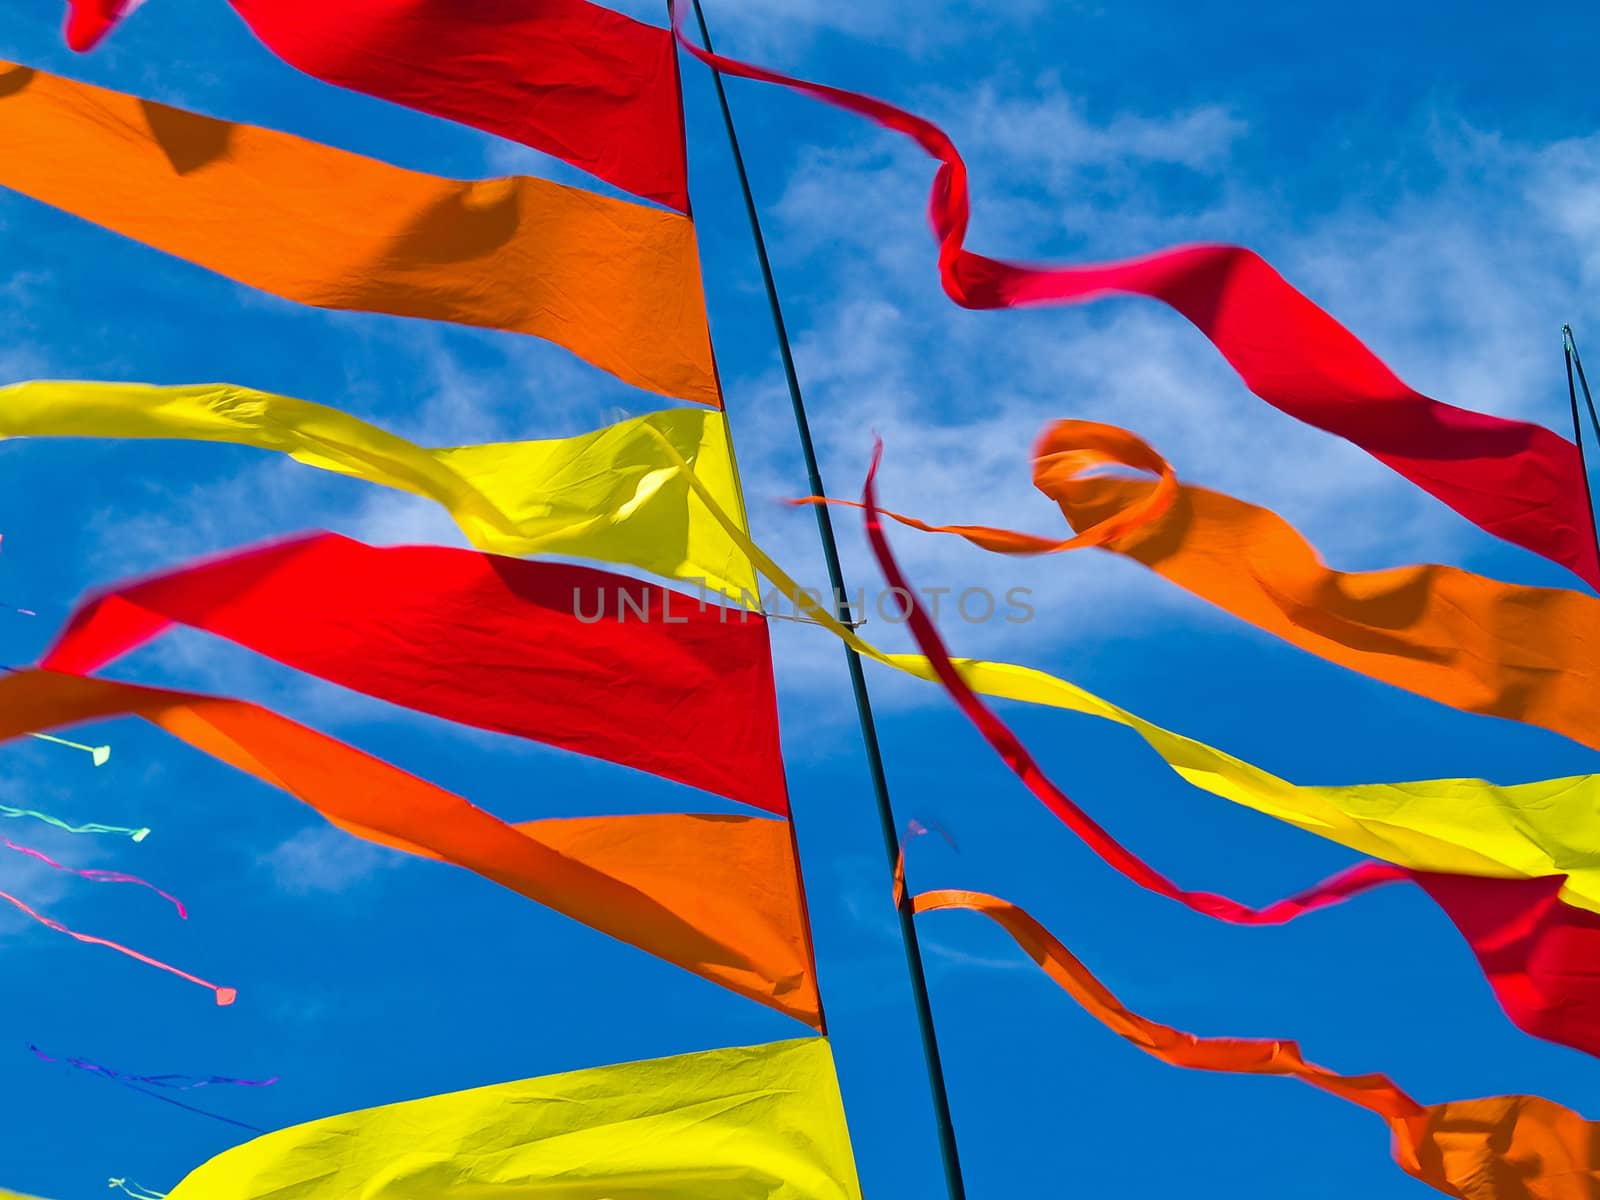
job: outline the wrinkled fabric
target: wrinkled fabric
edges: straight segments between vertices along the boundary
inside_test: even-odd
[[[0,185],[242,283],[305,305],[447,321],[546,338],[634,386],[719,408],[693,224],[682,215],[524,176],[465,182],[414,172],[276,131],[222,121],[16,65],[0,63]]]
[[[1326,787],[1298,786],[1204,744],[1166,730],[1048,673],[1011,664],[951,659],[934,631],[930,645],[963,685],[982,695],[1059,708],[1120,723],[1142,737],[1173,771],[1193,785],[1368,854],[1417,870],[1500,876],[1567,876],[1561,895],[1576,906],[1600,912],[1600,831],[1591,817],[1600,803],[1600,778],[1590,775],[1506,786],[1466,779]],[[802,612],[864,656],[928,682],[946,682],[932,657],[885,653],[839,622],[831,611],[811,597],[745,534],[736,520],[690,477],[691,485],[726,532],[744,549],[759,572]],[[881,542],[882,554],[892,563],[886,540]]]
[[[231,0],[234,8],[266,46],[291,65],[320,80],[480,129],[551,154],[620,188],[684,212],[688,209],[687,174],[675,50],[671,33],[583,0],[339,0]]]
[[[381,845],[461,867],[727,988],[818,1028],[820,1011],[788,823],[770,818],[680,814],[542,820],[514,826],[415,776],[267,710],[245,702],[42,671],[0,676],[0,741],[31,731],[126,715],[139,716],[195,748],[301,800],[343,831]]]
[[[787,806],[771,654],[765,618],[610,573],[556,562],[528,561],[440,547],[377,548],[324,532],[262,546],[102,591],[81,604],[38,665],[49,670],[86,675],[179,624],[223,637],[291,668],[364,694],[461,724],[530,739],[651,773],[783,815]]]
[[[820,1038],[601,1067],[387,1105],[280,1130],[225,1152],[191,1173],[170,1193],[170,1200],[430,1200],[526,1197],[559,1200],[861,1200],[830,1045]]]
[[[641,566],[685,579],[701,579],[736,599],[753,597],[752,558],[757,555],[781,593],[868,657],[927,681],[939,681],[926,657],[884,653],[835,621],[750,540],[731,464],[724,417],[701,409],[668,409],[575,438],[427,452],[334,409],[222,385],[159,388],[128,384],[35,382],[0,389],[0,436],[193,437],[278,450],[303,463],[423,495],[443,505],[479,549],[510,554],[569,547],[569,552]],[[1334,786],[1297,785],[1201,742],[1171,732],[1049,673],[1011,664],[954,659],[959,674],[980,695],[1054,707],[1112,721],[1133,731],[1189,784],[1369,855],[1422,871],[1501,876],[1566,876],[1562,899],[1600,913],[1600,777],[1585,775],[1502,786],[1476,778]],[[1130,433],[1099,426],[1099,453],[1134,462],[1172,484],[1168,504],[1178,496],[1170,466]],[[929,527],[995,541],[981,545],[1056,548],[1060,540],[983,527]],[[605,483],[608,500],[589,490],[610,471],[625,471],[632,482]],[[1060,447],[1050,453],[1057,469],[1066,469],[1079,451]],[[1137,506],[1125,511],[1138,521],[1154,510]],[[1085,531],[1099,538],[1115,525]]]
[[[1147,1054],[1184,1069],[1293,1077],[1378,1114],[1390,1127],[1394,1160],[1409,1174],[1457,1200],[1593,1200],[1600,1195],[1600,1129],[1566,1108],[1539,1097],[1505,1096],[1421,1106],[1383,1074],[1341,1075],[1307,1061],[1296,1042],[1278,1039],[1199,1038],[1132,1013],[1035,919],[1015,905],[981,893],[951,890],[924,893],[914,898],[915,911],[968,910],[983,914],[1000,926],[1060,986],[1094,1018]]]
[[[1600,750],[1600,712],[1592,701],[1600,687],[1600,599],[1578,591],[1510,585],[1449,566],[1430,565],[1351,573],[1329,569],[1300,533],[1273,512],[1208,489],[1181,484],[1170,494],[1170,467],[1135,435],[1093,422],[1060,421],[1047,428],[1035,452],[1034,481],[1090,543],[1133,559],[1206,601],[1310,653],[1457,709],[1535,724]],[[981,527],[942,527],[987,548],[1009,553],[1037,552],[1017,542],[1023,535]],[[1149,470],[1154,459],[1163,476],[1156,484],[1084,473],[1109,461]],[[1126,440],[1135,452],[1117,457],[1107,452],[1108,431]]]
[[[949,657],[946,647],[896,562],[885,537],[875,496],[875,481],[882,445],[868,473],[863,499],[868,540],[888,583],[904,598],[908,625],[936,679],[1016,777],[1110,867],[1141,887],[1210,917],[1242,925],[1281,923],[1388,883],[1409,880],[1423,885],[1446,910],[1474,950],[1500,1002],[1514,1022],[1532,1034],[1600,1055],[1600,974],[1589,968],[1590,955],[1600,944],[1590,940],[1592,930],[1600,930],[1600,915],[1567,906],[1557,899],[1565,880],[1527,881],[1420,874],[1392,864],[1363,862],[1294,897],[1261,907],[1248,906],[1224,896],[1181,889],[1101,828],[1045,774],[1019,738],[984,704]]]
[[[1581,456],[1575,444],[1540,426],[1466,410],[1430,399],[1406,385],[1354,335],[1287,282],[1257,254],[1240,246],[1196,244],[1112,263],[1062,268],[1029,267],[980,256],[964,248],[971,213],[967,166],[948,134],[928,120],[869,96],[802,80],[703,50],[682,34],[687,3],[674,4],[674,23],[680,42],[695,58],[727,74],[782,86],[859,115],[912,140],[940,164],[930,197],[929,216],[939,244],[938,266],[943,287],[953,301],[974,310],[1078,302],[1118,293],[1159,299],[1189,320],[1207,337],[1257,396],[1294,418],[1350,441],[1484,530],[1555,561],[1600,588],[1600,556],[1588,507]]]
[[[475,547],[504,555],[565,554],[640,567],[662,576],[695,582],[749,605],[759,589],[748,558],[692,493],[680,472],[690,470],[726,510],[744,513],[725,416],[703,408],[676,408],[650,413],[572,437],[429,450],[331,407],[226,384],[161,387],[130,383],[34,381],[0,388],[0,437],[178,438],[235,444],[284,453],[303,464],[432,499],[447,511]],[[676,449],[679,459],[668,458],[647,426]]]

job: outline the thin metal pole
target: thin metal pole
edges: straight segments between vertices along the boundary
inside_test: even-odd
[[[911,899],[903,889],[897,900],[897,916],[918,1019],[922,1047],[933,1103],[949,1200],[965,1200],[965,1191]],[[743,197],[769,305],[812,495],[826,496],[764,236],[720,71],[710,69]],[[892,871],[900,855],[900,841],[861,659],[854,649],[845,645],[844,650],[886,853]],[[849,624],[852,618],[829,509],[824,505],[813,505],[839,621]],[[700,0],[691,0],[705,50],[715,52]]]
[[[1582,366],[1570,325],[1563,325],[1562,334],[1574,437],[1578,448],[1588,510],[1591,520],[1591,532],[1600,545],[1600,524],[1597,524],[1592,489],[1589,481],[1587,457],[1584,448],[1576,390],[1574,383],[1574,367],[1580,381],[1596,438],[1600,443],[1600,422]]]

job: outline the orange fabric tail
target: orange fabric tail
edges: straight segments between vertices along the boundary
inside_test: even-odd
[[[0,740],[98,718],[136,714],[213,757],[299,798],[343,830],[377,843],[464,867],[568,916],[820,1029],[820,1008],[786,821],[760,817],[673,814],[540,821],[513,827],[450,792],[270,711],[249,703],[44,671],[25,671],[0,678]]]
[[[913,901],[917,913],[960,909],[981,913],[1002,927],[1033,960],[1093,1017],[1146,1053],[1172,1065],[1190,1069],[1293,1077],[1372,1111],[1387,1120],[1394,1138],[1394,1158],[1408,1173],[1445,1194],[1465,1200],[1593,1200],[1600,1195],[1600,1127],[1550,1101],[1535,1097],[1508,1096],[1421,1106],[1383,1074],[1342,1075],[1307,1061],[1293,1041],[1196,1037],[1131,1012],[1035,919],[1018,906],[983,893],[942,889],[918,894]]]

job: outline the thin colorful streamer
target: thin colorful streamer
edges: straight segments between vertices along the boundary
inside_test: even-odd
[[[764,817],[676,814],[548,820],[512,826],[445,790],[258,706],[243,702],[42,671],[0,676],[0,742],[35,724],[52,727],[122,715],[139,716],[199,750],[301,800],[343,831],[383,846],[463,867],[589,926],[819,1029],[823,1023],[788,823]]]
[[[93,746],[43,733],[35,732],[30,734],[34,739],[80,751],[90,755],[94,767],[102,766],[110,760],[111,750],[110,745]]]
[[[135,876],[107,870],[70,868],[56,861],[42,852],[5,839],[0,839],[0,844],[13,851],[32,858],[55,870],[75,875],[91,882],[132,884],[148,889],[172,904],[181,919],[187,919],[187,910],[180,900],[145,880]]]
[[[1198,1070],[1291,1077],[1376,1113],[1385,1120],[1393,1137],[1393,1157],[1407,1173],[1456,1200],[1593,1200],[1600,1190],[1600,1128],[1550,1100],[1529,1096],[1503,1096],[1422,1106],[1382,1074],[1342,1075],[1307,1061],[1296,1042],[1282,1039],[1199,1038],[1132,1013],[1034,918],[1015,905],[981,893],[949,890],[924,893],[913,898],[916,911],[969,910],[992,919],[1060,986],[1094,1018],[1144,1052],[1174,1066]]]
[[[64,32],[67,43],[74,51],[83,52],[91,49],[103,39],[118,22],[138,7],[142,0],[68,0],[68,12]]]
[[[36,1046],[30,1044],[28,1050],[42,1061],[55,1064],[64,1064],[86,1072],[108,1078],[155,1087],[184,1091],[211,1086],[231,1086],[257,1088],[275,1085],[278,1081],[277,1077],[264,1080],[252,1080],[216,1075],[163,1074],[146,1076],[127,1073],[76,1057],[59,1058],[46,1054]]]
[[[230,0],[260,41],[291,65],[320,80],[461,123],[539,149],[630,192],[687,213],[687,173],[675,51],[671,33],[584,0],[346,0],[330,5],[313,0]]]
[[[1600,750],[1600,718],[1592,701],[1600,680],[1600,599],[1578,591],[1510,585],[1452,567],[1432,565],[1353,573],[1330,570],[1297,530],[1268,510],[1198,486],[1173,484],[1171,468],[1147,443],[1125,430],[1093,422],[1055,421],[1034,449],[1034,483],[1082,533],[1063,543],[985,526],[932,526],[890,513],[897,520],[923,530],[956,534],[981,547],[1005,553],[1032,553],[1093,545],[1133,559],[1201,598],[1311,654],[1461,710],[1527,722]],[[1108,464],[1159,472],[1156,484],[1085,474]]]
[[[759,588],[749,561],[693,494],[682,477],[681,461],[725,509],[743,512],[725,416],[703,408],[675,408],[647,414],[571,438],[427,449],[334,408],[232,385],[209,384],[160,387],[131,383],[36,381],[0,388],[0,437],[172,438],[235,444],[281,453],[309,466],[431,499],[447,511],[472,544],[483,551],[516,556],[562,554],[640,567],[661,576],[693,581],[752,608]],[[666,438],[679,457],[668,459],[653,434]]]
[[[1080,302],[1111,294],[1140,295],[1163,302],[1189,320],[1212,342],[1254,394],[1292,417],[1352,442],[1486,531],[1565,566],[1594,587],[1600,588],[1600,556],[1589,512],[1581,456],[1573,443],[1538,425],[1478,413],[1435,401],[1410,388],[1348,330],[1283,279],[1265,260],[1246,248],[1227,245],[1188,245],[1114,263],[1058,268],[1029,267],[973,254],[964,245],[970,222],[968,168],[950,137],[930,121],[868,96],[803,80],[703,50],[681,31],[687,5],[674,0],[672,21],[681,44],[699,60],[729,75],[779,85],[859,115],[911,140],[940,164],[930,196],[929,215],[939,244],[938,267],[944,290],[958,304],[975,310]]]
[[[167,1193],[157,1192],[142,1186],[135,1181],[124,1178],[110,1178],[107,1185],[121,1191],[134,1200],[166,1200]]]
[[[76,931],[40,913],[18,898],[0,890],[0,898],[40,924],[84,944],[101,946],[211,991],[220,1007],[231,1005],[238,997],[235,989],[217,985],[116,942]]]
[[[152,831],[147,828],[132,828],[93,823],[74,825],[42,812],[0,805],[0,818],[15,819],[34,819],[50,825],[68,833],[84,835],[104,834],[126,836],[135,842],[142,842]]]
[[[833,1059],[826,1039],[814,1038],[596,1068],[373,1108],[280,1130],[229,1150],[196,1169],[170,1193],[171,1200],[262,1200],[293,1195],[298,1200],[399,1200],[448,1195],[500,1196],[647,1197],[651,1200],[861,1200]]]
[[[86,675],[178,623],[206,631],[340,686],[462,724],[518,736],[643,770],[779,814],[788,812],[766,622],[758,615],[589,568],[433,547],[376,548],[332,534],[315,534],[246,551],[105,591],[79,608],[39,664],[46,669]]]
[[[126,1074],[77,1058],[59,1059],[46,1054],[30,1044],[29,1050],[43,1062],[59,1063],[98,1077],[138,1093],[172,1105],[188,1112],[256,1133],[266,1132],[257,1127],[174,1098],[152,1088],[173,1089],[175,1084],[167,1081],[191,1078],[175,1076],[143,1077]],[[190,1087],[204,1086],[208,1082],[238,1084],[246,1086],[265,1086],[254,1082],[215,1077],[193,1083]],[[179,1085],[176,1090],[187,1090]]]
[[[16,65],[0,62],[0,185],[252,287],[310,306],[438,320],[546,338],[634,386],[718,408],[721,404],[712,358],[693,224],[683,215],[524,176],[466,182],[418,173],[270,130],[215,119]]]

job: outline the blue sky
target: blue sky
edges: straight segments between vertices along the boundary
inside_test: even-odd
[[[1215,10],[1151,0],[1117,6],[1028,0],[828,3],[710,3],[719,48],[897,100],[946,122],[975,169],[975,249],[1027,259],[1109,257],[1202,237],[1251,244],[1433,396],[1566,427],[1559,324],[1600,347],[1590,296],[1600,262],[1600,105],[1573,52],[1600,34],[1600,15],[1572,8],[1557,27],[1490,3],[1345,4],[1335,17],[1249,0]],[[135,1071],[282,1077],[272,1090],[200,1095],[234,1118],[269,1128],[361,1106],[582,1066],[798,1035],[794,1024],[459,871],[393,856],[323,829],[306,810],[137,723],[92,730],[116,749],[107,768],[40,744],[0,747],[0,802],[156,829],[143,846],[12,825],[1,831],[74,863],[137,872],[183,897],[194,913],[184,926],[152,899],[0,861],[0,884],[76,927],[123,940],[241,991],[237,1006],[0,912],[9,986],[0,998],[0,1185],[61,1200],[102,1196],[109,1175],[164,1190],[239,1132],[29,1057],[26,1043]],[[875,429],[886,437],[885,503],[928,517],[1056,528],[1060,518],[1027,486],[1027,445],[1051,417],[1110,419],[1148,436],[1186,476],[1279,509],[1345,569],[1442,560],[1521,582],[1567,585],[1560,571],[1482,535],[1360,454],[1261,405],[1182,319],[1141,301],[1020,314],[964,314],[938,294],[923,216],[928,162],[855,120],[755,84],[732,89],[832,490],[857,491]],[[1312,1059],[1343,1071],[1386,1070],[1424,1102],[1518,1090],[1583,1109],[1600,1075],[1587,1057],[1524,1037],[1505,1021],[1460,939],[1420,892],[1393,888],[1278,930],[1229,929],[1135,890],[1093,858],[1006,774],[936,691],[872,674],[897,810],[950,831],[913,847],[912,884],[984,888],[1028,906],[1139,1012],[1201,1034],[1299,1038]],[[971,1195],[1431,1195],[1392,1166],[1379,1120],[1292,1082],[1186,1074],[1148,1060],[1092,1023],[979,917],[924,918],[932,990]],[[558,435],[659,406],[549,347],[518,337],[294,308],[10,195],[0,197],[0,376],[234,382],[342,406],[432,445]],[[926,586],[1032,587],[1031,624],[946,625],[954,649],[1048,668],[1160,722],[1305,783],[1476,775],[1508,782],[1591,770],[1593,756],[1549,734],[1449,711],[1307,658],[1104,554],[1015,563],[907,532],[894,537],[912,578]],[[0,615],[0,662],[29,662],[86,586],[261,538],[322,526],[377,542],[460,541],[427,506],[249,452],[211,445],[0,444],[0,599],[39,610],[39,620]],[[838,650],[820,630],[776,627],[786,748],[829,1014],[863,1183],[870,1197],[936,1197],[939,1175],[887,882]],[[75,60],[60,46],[54,2],[0,0],[0,55],[230,118],[261,122],[439,174],[573,174],[531,152],[313,83],[257,47],[221,0],[151,0],[96,56]],[[118,675],[256,698],[466,795],[508,819],[685,808],[715,811],[719,802],[613,767],[425,719],[319,685],[202,637],[176,636],[125,662]],[[1086,719],[1013,708],[1007,714],[1067,792],[1180,884],[1264,902],[1316,881],[1350,860],[1345,851],[1183,787],[1132,736]],[[757,535],[808,581],[824,582],[810,517],[774,503],[804,488],[755,268],[707,80],[687,66],[691,160],[714,331]],[[843,521],[851,581],[877,585],[853,521]]]

